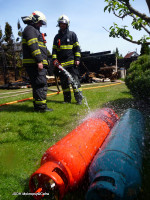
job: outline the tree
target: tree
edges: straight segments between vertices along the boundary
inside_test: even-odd
[[[14,77],[16,81],[22,70],[22,51],[21,47],[22,41],[22,28],[20,24],[19,19],[17,24],[18,30],[18,35],[17,39],[14,38],[11,25],[7,22],[6,21],[5,27],[4,34],[3,36],[2,31],[0,27],[0,57],[2,65],[4,77],[4,82],[6,85],[9,81],[9,71],[12,70],[10,71],[14,70],[15,71],[15,75]]]
[[[6,22],[5,27],[5,31],[4,40],[6,43],[4,46],[5,56],[6,54],[7,64],[12,67],[13,67],[13,63],[12,59],[13,61],[13,57],[14,51],[13,53],[14,49],[14,42],[12,30],[11,24],[10,26],[8,22]]]
[[[125,79],[125,82],[130,91],[133,96],[134,97],[139,100],[144,100],[144,101],[149,103],[150,97],[150,59],[149,55],[142,55],[144,56],[139,56],[137,60],[131,63],[130,67],[127,71],[127,75]]]
[[[11,24],[10,26],[8,22],[6,22],[5,26],[5,30],[4,41],[8,44],[5,44],[3,48],[4,48],[6,60],[7,60],[7,64],[10,68],[11,67],[15,69],[15,80],[17,80],[17,76],[16,61],[15,43],[15,40],[13,34]]]
[[[22,39],[22,34],[23,30],[20,24],[20,23],[19,19],[17,24],[18,32],[18,36],[16,40],[17,42]],[[22,41],[21,40],[21,42],[22,42]]]
[[[150,49],[148,45],[144,43],[143,43],[141,47],[140,55],[146,55],[144,54],[149,55],[150,53]]]
[[[116,50],[112,52],[116,55],[116,56],[118,59],[123,58],[122,54],[120,54],[118,48],[116,46]]]
[[[120,37],[129,42],[136,44],[141,45],[141,55],[143,55],[144,56],[139,56],[137,60],[131,63],[130,67],[127,71],[127,76],[126,74],[125,82],[130,91],[135,98],[140,99],[147,101],[149,101],[150,97],[150,67],[150,62],[149,55],[145,55],[145,54],[149,54],[150,36],[149,38],[150,32],[150,17],[149,17],[145,14],[140,12],[134,8],[131,4],[134,0],[105,0],[106,3],[107,1],[107,5],[104,9],[104,11],[108,10],[109,14],[111,12],[117,17],[123,20],[127,17],[130,17],[131,21],[131,27],[136,30],[141,31],[139,30],[144,30],[148,36],[145,35],[137,40],[133,39],[134,37],[130,33],[128,29],[128,26],[119,27],[115,22],[113,26],[110,27],[109,37],[119,38]],[[146,0],[146,2],[150,12],[150,0]]]
[[[0,43],[2,39],[3,38],[2,29],[0,27]]]
[[[11,44],[13,42],[13,38],[12,27],[8,24],[10,23],[6,22],[5,27],[5,33],[4,40],[9,44]]]
[[[4,36],[2,32],[2,30],[0,27],[0,61],[2,64],[2,68],[4,80],[5,85],[6,84],[8,80],[7,73],[7,66],[6,55],[5,55],[3,42],[4,40]]]
[[[127,17],[131,17],[131,24],[132,28],[139,31],[143,29],[149,36],[150,32],[150,29],[149,31],[150,25],[150,17],[149,17],[145,14],[140,12],[134,8],[133,7],[130,2],[135,0],[106,0],[104,1],[108,4],[104,9],[104,13],[106,10],[110,13],[111,12],[117,17],[123,20],[123,19]],[[115,22],[114,25],[110,27],[109,36],[111,37],[118,38],[120,37],[129,42],[140,45],[144,44],[149,45],[150,43],[150,37],[148,36],[144,36],[136,40],[132,39],[134,38],[130,33],[128,29],[128,26],[124,25],[123,27],[119,27]],[[150,0],[146,0],[149,10],[150,8]]]
[[[20,24],[20,23],[19,19],[17,24],[18,32],[18,36],[16,40],[16,45],[20,46],[21,48],[22,44],[22,35],[23,29]],[[17,66],[17,67],[21,68],[22,66],[22,56],[23,52],[22,51],[22,47],[21,50],[17,53],[16,54],[17,60],[16,58],[17,62],[16,64]]]

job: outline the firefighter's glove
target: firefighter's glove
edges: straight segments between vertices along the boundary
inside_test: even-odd
[[[58,67],[60,64],[58,60],[56,58],[53,62],[53,65],[56,67]]]
[[[75,63],[76,66],[79,66],[80,62],[81,61],[76,60]]]
[[[38,65],[38,69],[40,72],[43,68],[43,63],[41,62],[36,64]]]

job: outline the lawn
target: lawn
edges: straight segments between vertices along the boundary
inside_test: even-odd
[[[1,123],[0,135],[0,200],[32,200],[33,196],[11,195],[15,192],[21,193],[25,192],[29,192],[29,180],[30,176],[35,170],[39,168],[41,158],[45,151],[77,126],[86,115],[97,108],[108,107],[112,108],[120,117],[127,108],[137,108],[143,113],[146,123],[145,146],[145,150],[143,153],[143,170],[142,172],[143,182],[140,195],[138,196],[138,200],[149,200],[150,198],[149,184],[150,176],[150,138],[149,134],[150,126],[150,109],[143,103],[134,101],[134,100],[129,91],[123,83],[119,84],[113,83],[102,83],[82,86],[83,90],[83,94],[85,98],[82,105],[77,105],[72,94],[72,104],[63,104],[63,97],[62,93],[59,94],[49,91],[48,92],[47,102],[49,107],[54,109],[54,111],[49,113],[37,113],[33,112],[32,100],[15,103],[15,101],[32,97],[31,91],[28,93],[22,94],[21,92],[18,96],[12,95],[16,92],[21,90],[0,90],[0,101],[0,105],[10,102],[14,102],[9,105],[0,106],[0,125]],[[77,193],[77,191],[67,194],[64,199],[69,200],[83,200],[85,195],[85,188],[84,183]]]

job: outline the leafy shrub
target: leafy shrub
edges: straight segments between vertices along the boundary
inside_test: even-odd
[[[127,86],[132,94],[136,99],[144,100],[146,101],[150,99],[150,56],[148,55],[144,55],[139,57],[137,57],[139,58],[135,61],[131,63],[130,67],[127,71],[127,75],[125,79],[125,82]]]

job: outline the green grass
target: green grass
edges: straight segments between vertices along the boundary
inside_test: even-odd
[[[40,161],[42,156],[47,149],[76,127],[87,114],[88,114],[89,110],[86,104],[78,105],[77,106],[72,93],[72,104],[62,104],[63,100],[63,95],[62,93],[49,96],[47,98],[48,107],[53,108],[55,111],[48,113],[37,113],[33,112],[33,108],[31,100],[4,106],[0,106],[0,126],[1,124],[0,133],[0,200],[30,200],[34,198],[31,196],[23,196],[19,195],[17,196],[11,195],[15,192],[29,192],[29,187],[28,187],[30,175],[40,166]],[[149,154],[150,148],[150,139],[148,135],[150,128],[150,109],[146,107],[146,105],[134,101],[124,83],[116,86],[93,88],[92,90],[91,87],[103,86],[110,83],[101,83],[88,86],[83,86],[83,94],[86,98],[91,112],[92,111],[98,108],[107,107],[113,108],[119,116],[128,108],[137,108],[141,110],[146,118],[146,138],[143,168],[143,183],[141,193],[138,198],[140,200],[149,200],[150,198],[149,186],[150,174],[150,158]],[[64,199],[71,200],[69,199],[84,200],[86,186],[85,185],[76,191],[68,194]],[[31,93],[22,95],[14,97],[9,97],[0,99],[0,104],[1,104],[27,98],[32,97]],[[0,90],[0,93],[9,92],[11,90]],[[90,88],[89,90],[84,90],[84,88]],[[49,95],[52,92],[48,92]]]

